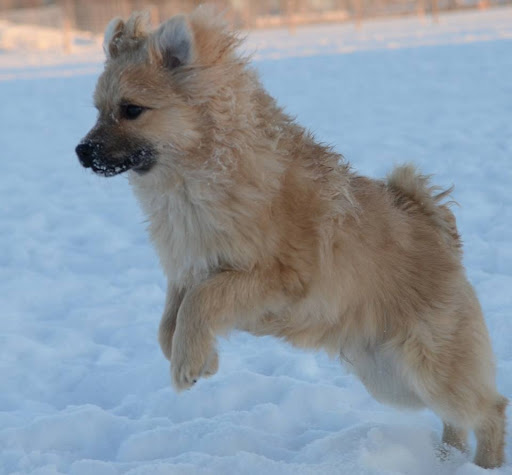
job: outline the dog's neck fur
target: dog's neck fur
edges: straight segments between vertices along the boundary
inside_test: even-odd
[[[234,116],[246,122],[248,117],[229,113],[230,125],[216,124],[214,129],[208,131],[211,143],[189,153],[202,154],[213,151],[203,159],[207,165],[204,169],[182,170],[178,164],[192,162],[184,155],[178,160],[170,160],[173,164],[156,165],[155,169],[143,176],[131,171],[130,180],[149,220],[149,230],[169,279],[183,281],[200,279],[212,271],[224,267],[250,268],[260,256],[261,249],[268,247],[274,237],[265,234],[267,229],[265,225],[272,200],[280,189],[284,171],[288,160],[284,157],[277,157],[271,151],[276,147],[277,137],[269,138],[267,132],[256,124],[240,127],[240,131],[248,130],[252,136],[250,143],[246,138],[240,143],[251,144],[243,150],[225,142],[221,130],[232,130],[237,128],[237,124],[233,124]]]
[[[244,202],[256,196],[232,190],[229,183],[220,184],[205,173],[201,180],[194,183],[187,182],[177,177],[169,188],[161,190],[137,177],[131,180],[135,191],[149,220],[149,231],[158,251],[163,267],[172,281],[196,281],[208,275],[212,270],[227,266],[249,267],[255,256],[260,243],[264,238],[256,225],[255,216],[243,216]],[[221,203],[229,199],[233,201],[231,209],[227,210]],[[243,248],[233,247],[232,243],[239,243],[243,240],[245,244]]]

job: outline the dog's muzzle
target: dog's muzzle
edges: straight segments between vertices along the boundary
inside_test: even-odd
[[[113,160],[109,158],[104,146],[102,143],[89,140],[85,140],[77,146],[75,150],[80,162],[83,167],[92,169],[97,174],[108,177],[117,175],[131,169],[139,173],[143,173],[149,171],[155,162],[155,155],[153,151],[150,147],[141,147],[123,157],[121,160]]]

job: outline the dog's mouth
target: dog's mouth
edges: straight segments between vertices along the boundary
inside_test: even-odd
[[[148,154],[144,149],[135,154],[126,158],[121,162],[115,163],[105,160],[97,159],[93,160],[90,167],[94,173],[107,177],[115,176],[124,172],[131,170],[141,174],[148,172],[151,169],[155,162],[152,156]]]
[[[84,141],[76,147],[76,152],[82,166],[89,168],[95,173],[102,176],[110,177],[132,170],[140,174],[146,173],[153,167],[156,162],[154,151],[149,147],[143,147],[136,150],[128,155],[126,155],[120,159],[111,158],[103,149],[102,145],[88,141]]]

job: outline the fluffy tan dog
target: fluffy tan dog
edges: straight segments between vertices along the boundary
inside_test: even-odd
[[[338,154],[314,141],[313,137],[283,112],[262,88],[257,75],[237,53],[238,39],[209,10],[199,9],[189,16],[176,16],[151,32],[144,15],[133,14],[127,22],[112,20],[105,34],[106,65],[95,92],[98,122],[76,149],[82,164],[107,177],[126,171],[149,220],[149,230],[168,280],[167,298],[159,332],[160,347],[171,362],[173,384],[179,391],[192,386],[198,378],[217,372],[216,336],[237,328],[258,335],[274,335],[300,347],[322,349],[340,356],[378,400],[400,406],[432,408],[444,421],[443,441],[465,451],[467,430],[474,430],[478,441],[475,463],[484,467],[496,467],[504,462],[504,434],[506,399],[496,392],[493,354],[481,309],[461,263],[461,246],[453,215],[442,201],[448,192],[439,192],[410,166],[395,169],[385,181],[370,180],[351,172]]]

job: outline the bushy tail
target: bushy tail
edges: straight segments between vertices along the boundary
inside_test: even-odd
[[[418,172],[414,166],[409,164],[395,168],[387,178],[387,187],[395,193],[397,205],[403,210],[412,212],[419,211],[428,216],[439,230],[446,241],[456,252],[460,254],[461,246],[461,241],[457,230],[455,217],[449,208],[450,205],[456,203],[452,200],[442,203],[443,200],[448,197],[453,190],[453,186],[446,190],[430,185],[430,176],[422,175]]]

